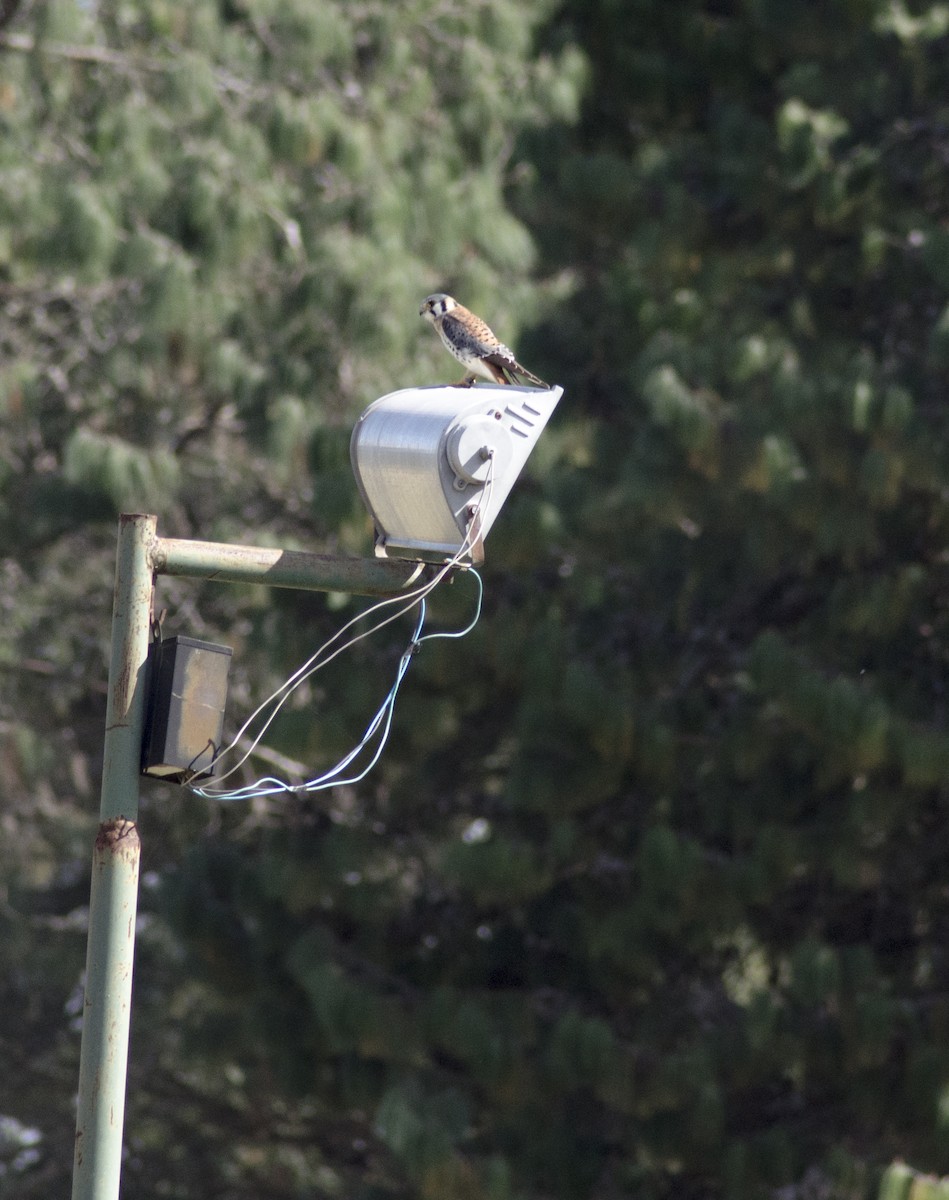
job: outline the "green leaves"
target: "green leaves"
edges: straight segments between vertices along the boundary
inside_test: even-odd
[[[149,453],[117,438],[97,435],[90,430],[79,429],[64,446],[63,473],[65,480],[90,491],[104,493],[114,505],[117,512],[150,511],[173,504],[179,480],[178,463],[169,453],[159,450]]]
[[[847,122],[832,110],[819,111],[810,108],[796,96],[786,101],[777,114],[777,133],[778,145],[787,162],[790,186],[794,188],[806,186],[831,166],[833,146],[849,132]]]

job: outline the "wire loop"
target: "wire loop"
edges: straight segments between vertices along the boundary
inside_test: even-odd
[[[257,719],[273,706],[250,745],[228,770],[204,786],[184,785],[197,795],[221,801],[235,801],[283,793],[304,794],[360,782],[378,762],[389,736],[396,698],[411,661],[424,642],[441,638],[459,639],[472,631],[480,618],[483,600],[483,582],[475,568],[468,568],[478,585],[475,612],[468,624],[460,630],[423,634],[427,613],[427,599],[441,582],[458,566],[471,548],[472,534],[480,524],[473,519],[461,547],[438,571],[433,578],[410,593],[379,601],[347,622],[251,714],[228,745],[217,757],[216,763],[232,754]],[[252,755],[281,709],[296,689],[340,654],[416,608],[418,616],[408,643],[400,658],[393,684],[356,745],[334,767],[301,784],[293,784],[268,775],[240,787],[222,787],[223,782],[240,769]],[[368,628],[331,649],[355,624],[394,606],[398,608]],[[351,777],[340,777],[372,742],[375,737],[377,742],[367,764]],[[486,509],[490,500],[493,479],[490,472],[477,511]]]

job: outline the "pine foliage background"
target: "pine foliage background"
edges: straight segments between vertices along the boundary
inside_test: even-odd
[[[349,430],[367,402],[399,387],[445,381],[454,367],[415,315],[425,293],[445,289],[485,316],[531,369],[564,385],[565,398],[489,539],[484,619],[466,640],[427,644],[412,663],[384,760],[365,783],[312,800],[217,806],[155,783],[142,789],[143,874],[124,1184],[127,1196],[432,1198],[763,1198],[906,1196],[949,1173],[949,998],[946,783],[949,208],[945,187],[949,28],[945,5],[884,0],[710,2],[447,0],[195,0],[194,4],[5,0],[0,15],[0,753],[4,786],[0,872],[0,1193],[20,1199],[64,1192],[71,1166],[89,855],[96,815],[117,512],[156,511],[163,534],[368,555],[372,537],[348,467]],[[248,711],[362,604],[352,599],[161,581],[168,629],[233,645],[232,722]],[[398,628],[327,671],[267,736],[270,755],[321,770],[353,744],[390,683],[407,631]],[[467,621],[472,592],[461,579],[433,607],[445,629]]]

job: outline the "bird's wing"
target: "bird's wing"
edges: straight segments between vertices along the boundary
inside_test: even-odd
[[[497,338],[486,322],[461,306],[444,315],[443,327],[447,336],[457,347],[493,364],[507,374],[513,372],[523,376],[538,386],[545,388],[549,386],[518,363],[512,351]]]
[[[460,305],[442,317],[443,331],[456,346],[479,357],[483,357],[500,349],[510,353],[499,341],[485,322]]]

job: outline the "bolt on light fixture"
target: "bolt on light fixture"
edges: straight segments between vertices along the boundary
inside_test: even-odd
[[[450,386],[401,389],[370,404],[356,424],[351,441],[351,459],[357,487],[376,525],[375,551],[378,556],[408,559],[444,558],[465,550],[472,561],[483,559],[483,542],[562,395],[563,389],[484,385],[466,390]]]

